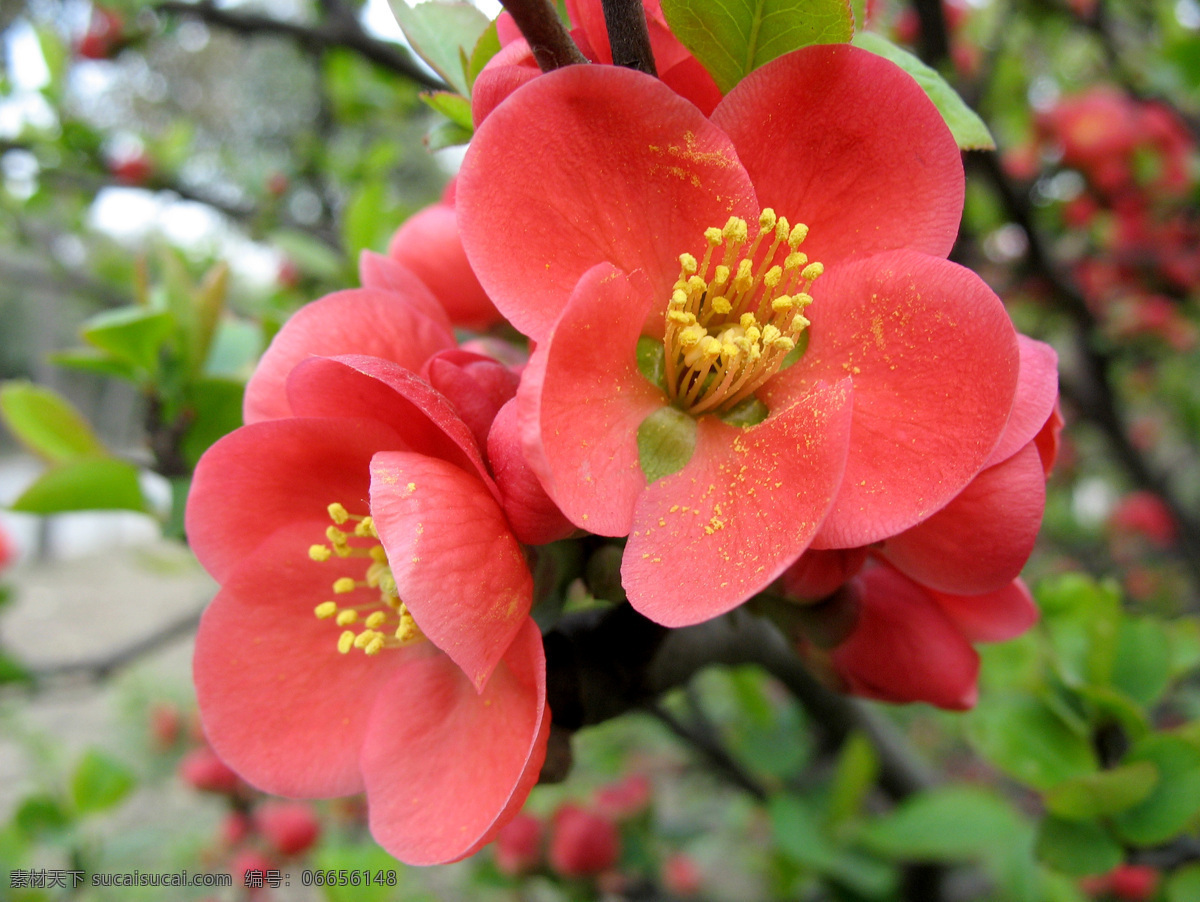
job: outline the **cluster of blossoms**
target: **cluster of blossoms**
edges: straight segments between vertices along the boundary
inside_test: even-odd
[[[1200,288],[1200,227],[1194,214],[1196,144],[1187,127],[1174,112],[1159,103],[1135,99],[1113,87],[1102,85],[1060,99],[1038,116],[1036,139],[1009,159],[1017,174],[1032,175],[1038,156],[1053,159],[1060,168],[1076,173],[1081,179],[1062,206],[1063,221],[1074,236],[1070,241],[1074,273],[1092,310],[1114,338],[1127,339],[1151,336],[1182,352],[1196,346],[1197,330],[1184,314],[1182,302]]]
[[[662,79],[610,65],[574,66],[539,75],[524,42],[514,36],[475,83],[476,132],[455,191],[398,232],[387,256],[364,254],[359,287],[307,305],[276,336],[247,387],[244,426],[209,449],[196,471],[186,525],[196,555],[223,586],[200,624],[194,672],[205,729],[215,751],[251,784],[281,795],[315,797],[367,792],[371,831],[385,848],[408,863],[446,862],[474,852],[514,818],[541,771],[551,719],[530,562],[545,543],[588,534],[624,544],[620,579],[631,606],[653,622],[680,628],[719,616],[765,592],[811,617],[799,649],[843,689],[878,698],[963,708],[973,701],[978,660],[970,643],[1016,636],[1037,616],[1018,574],[1034,544],[1059,428],[1054,351],[1016,333],[1000,301],[977,276],[946,259],[956,236],[965,188],[959,151],[940,115],[912,78],[884,59],[848,46],[808,46],[760,67],[725,96],[668,31],[653,1],[648,24]],[[611,60],[593,3],[570,2],[580,45],[599,63]],[[502,318],[528,338],[527,346],[455,337],[454,326],[484,327]]]

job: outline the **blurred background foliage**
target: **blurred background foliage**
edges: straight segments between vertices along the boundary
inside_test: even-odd
[[[1200,3],[1190,0],[883,0],[854,4],[859,19],[934,65],[991,127],[998,150],[967,152],[967,209],[954,257],[980,272],[1005,300],[1018,327],[1059,351],[1066,434],[1037,551],[1027,570],[1044,618],[1025,638],[985,649],[980,705],[967,715],[856,704],[815,714],[811,689],[789,672],[710,668],[648,710],[579,733],[569,780],[535,790],[520,829],[467,863],[427,872],[405,869],[372,846],[356,801],[277,809],[215,762],[194,724],[185,681],[175,690],[130,670],[138,645],[69,672],[85,682],[115,681],[122,716],[99,747],[77,754],[26,724],[24,712],[59,691],[63,668],[36,666],[0,631],[1,715],[24,775],[0,800],[0,870],[236,871],[233,889],[0,888],[20,899],[244,899],[243,872],[290,874],[291,886],[260,891],[280,899],[755,899],[1200,900],[1200,627],[1200,352]],[[281,320],[306,301],[357,283],[357,253],[380,250],[407,216],[436,199],[457,164],[456,150],[429,151],[446,140],[445,121],[418,96],[441,82],[400,43],[386,3],[339,0],[232,2],[4,0],[0,13],[0,344],[1,460],[33,451],[45,469],[4,489],[10,509],[51,516],[82,508],[145,511],[176,538],[189,472],[205,446],[240,423],[241,384]],[[300,886],[302,870],[377,874],[383,886]],[[171,824],[128,814],[164,793],[185,816]],[[905,761],[904,779],[888,779],[888,760]],[[26,558],[38,557],[38,537],[27,531]]]

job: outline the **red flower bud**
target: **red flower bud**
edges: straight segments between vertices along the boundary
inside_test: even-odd
[[[517,876],[535,868],[540,860],[543,829],[541,821],[525,813],[518,813],[515,818],[503,827],[496,836],[494,847],[494,859],[497,867],[502,873],[512,876]]]
[[[319,839],[321,826],[310,805],[303,802],[269,801],[259,805],[254,814],[255,823],[273,849],[282,855],[299,855],[311,848]]]
[[[178,769],[179,776],[183,781],[197,790],[225,794],[232,794],[238,789],[240,782],[238,775],[219,759],[210,747],[202,746],[191,751],[181,760]]]
[[[620,836],[614,823],[603,815],[569,803],[558,810],[553,819],[553,831],[548,856],[551,867],[562,876],[573,877],[596,875],[615,865],[620,855]]]

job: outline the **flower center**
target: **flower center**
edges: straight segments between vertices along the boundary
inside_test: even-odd
[[[362,580],[350,575],[339,576],[332,584],[333,594],[345,597],[341,603],[331,600],[321,602],[314,609],[315,616],[322,620],[332,619],[343,630],[337,638],[337,650],[344,655],[357,648],[368,655],[374,655],[386,648],[397,648],[423,640],[424,636],[399,596],[384,548],[379,542],[372,518],[368,515],[351,515],[341,503],[332,503],[327,508],[334,525],[326,529],[327,544],[314,544],[309,549],[309,557],[316,561],[363,559],[368,560]],[[355,525],[350,533],[341,528],[351,522]]]
[[[792,225],[768,207],[760,215],[757,233],[751,242],[746,220],[731,216],[724,227],[705,230],[707,248],[700,263],[690,254],[680,255],[681,270],[668,305],[663,346],[666,389],[673,405],[694,416],[710,412],[725,413],[748,398],[781,368],[810,322],[802,313],[813,300],[807,291],[824,270],[822,264],[810,261],[798,248],[809,232],[805,224]],[[784,256],[782,265],[773,262],[781,252]]]

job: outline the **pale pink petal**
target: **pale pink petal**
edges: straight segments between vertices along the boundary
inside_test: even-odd
[[[600,265],[586,272],[552,333],[539,345],[524,372],[517,399],[526,460],[566,517],[579,527],[600,535],[619,536],[629,532],[634,505],[646,482],[638,458],[637,429],[644,419],[665,404],[665,393],[638,372],[635,348],[643,323],[656,300],[645,286],[645,279],[631,280],[611,266]]]
[[[458,186],[459,225],[472,267],[498,307],[519,330],[540,342],[549,332],[582,275],[594,266],[605,261],[627,272],[644,271],[664,309],[679,271],[679,254],[703,252],[705,228],[723,226],[731,214],[755,221],[760,213],[753,189],[726,137],[693,106],[655,78],[619,66],[569,66],[533,79],[496,108],[480,127],[468,151]],[[635,110],[653,110],[653,115],[631,115]],[[606,318],[596,323],[596,329],[609,326]]]
[[[432,354],[454,345],[452,334],[422,312],[423,302],[411,303],[408,298],[428,293],[418,281],[409,285],[405,293],[372,289],[352,289],[328,295],[301,308],[284,325],[264,354],[246,388],[243,417],[247,423],[294,415],[287,401],[284,385],[288,375],[296,364],[310,357],[355,354],[377,356],[417,371]]]
[[[426,636],[452,659],[477,686],[482,686],[526,619],[532,602],[532,580],[521,549],[495,500],[482,483],[459,468],[438,459],[405,452],[381,452],[371,462],[371,512],[401,598]]]
[[[815,45],[784,55],[754,71],[729,92],[713,113],[713,122],[728,134],[754,184],[761,204],[812,228],[803,250],[827,266],[891,249],[910,248],[941,257],[946,257],[956,238],[964,198],[964,179],[959,149],[941,115],[915,80],[892,62],[849,45]]]
[[[446,657],[433,655],[406,659],[386,692],[378,695],[362,755],[372,835],[387,851],[411,865],[430,865],[457,860],[480,848],[520,808],[544,760],[549,713],[546,704],[544,659],[537,627],[527,620],[509,652],[480,693]]]
[[[728,425],[711,416],[700,419],[696,451],[685,468],[648,486],[638,500],[622,567],[622,583],[633,607],[654,621],[674,628],[700,622],[730,610],[774,581],[807,547],[828,510],[841,477],[850,432],[852,392],[848,378],[833,386],[819,385],[790,408],[774,411],[763,423],[748,429]]]
[[[916,581],[937,590],[957,594],[977,594],[999,590],[1017,577],[1032,551],[1040,525],[1045,504],[1045,476],[1036,447],[1032,442],[1002,463],[982,471],[955,499],[928,519],[884,542],[879,553],[897,568]]]

